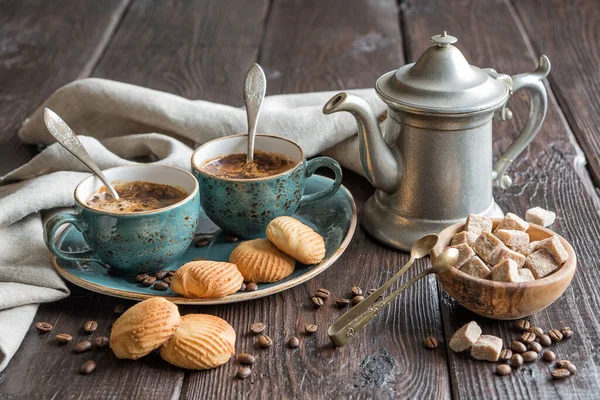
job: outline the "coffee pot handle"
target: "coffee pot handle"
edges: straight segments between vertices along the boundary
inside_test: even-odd
[[[488,74],[497,79],[502,80],[510,86],[511,95],[522,89],[526,89],[530,91],[530,110],[527,122],[518,136],[503,154],[499,158],[493,168],[492,175],[493,185],[504,189],[511,186],[513,180],[505,173],[510,165],[529,144],[533,139],[539,130],[545,117],[547,109],[547,93],[544,85],[542,81],[549,74],[551,66],[549,59],[544,55],[542,55],[538,66],[534,72],[518,74],[511,77],[507,75],[499,74],[495,71],[491,69],[487,70]],[[495,119],[503,121],[511,120],[512,116],[512,112],[505,105],[496,111]]]

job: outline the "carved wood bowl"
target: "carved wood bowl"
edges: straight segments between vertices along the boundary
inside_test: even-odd
[[[560,297],[569,285],[574,275],[576,268],[576,255],[571,245],[561,236],[557,235],[569,254],[568,258],[561,268],[550,275],[534,281],[515,283],[499,282],[478,278],[467,274],[455,268],[438,277],[445,291],[454,299],[463,306],[477,314],[493,319],[506,320],[518,319],[538,312],[547,307]],[[454,234],[463,230],[464,223],[458,223],[447,228],[439,234],[439,239],[431,254],[432,261],[450,244]],[[537,225],[531,224],[527,232],[532,241],[542,240],[557,233]],[[492,221],[495,228],[502,219],[495,217]]]

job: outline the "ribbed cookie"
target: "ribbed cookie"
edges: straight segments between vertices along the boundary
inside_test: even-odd
[[[148,354],[170,338],[182,322],[177,306],[173,303],[161,297],[155,297],[137,304],[125,311],[115,322],[111,330],[110,341],[110,346],[117,358],[137,359]]]
[[[323,237],[308,226],[293,217],[282,216],[271,221],[267,227],[266,234],[269,240],[279,249],[304,264],[314,264],[318,263],[324,258],[326,250]]]
[[[276,282],[290,275],[293,271],[295,266],[295,262],[293,258],[285,254],[278,249],[268,239],[253,239],[255,240],[246,241],[238,245],[231,254],[229,261],[237,265],[238,269],[243,276],[245,281],[258,283],[263,282]]]
[[[182,368],[200,370],[214,368],[227,362],[235,352],[235,346],[236,334],[233,328],[224,320],[215,316],[203,314],[190,314],[182,317],[182,323],[171,339],[161,346],[160,353],[164,360],[174,365]]]
[[[227,262],[205,261],[192,261],[181,266],[172,278],[171,289],[175,292],[189,298],[220,298],[236,292],[240,289],[244,279],[235,265]]]

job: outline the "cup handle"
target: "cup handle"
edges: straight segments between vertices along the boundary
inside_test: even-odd
[[[61,213],[50,218],[46,224],[44,231],[44,239],[47,247],[55,256],[64,260],[78,262],[101,261],[93,256],[95,252],[91,249],[83,251],[67,253],[58,248],[55,241],[56,233],[61,226],[67,223],[72,224],[75,228],[81,232],[84,232],[86,224],[81,218],[80,214]]]
[[[329,157],[318,157],[308,161],[305,173],[307,178],[313,175],[316,170],[321,167],[329,168],[335,174],[335,179],[332,185],[328,188],[313,194],[303,195],[300,201],[300,206],[308,205],[323,200],[327,199],[334,195],[340,188],[343,176],[341,167],[337,161]]]

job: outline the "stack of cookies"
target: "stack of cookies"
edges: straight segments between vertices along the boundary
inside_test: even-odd
[[[204,261],[194,261],[181,266],[172,278],[171,287],[173,291],[186,297],[197,298],[220,298],[237,292],[244,282],[263,283],[270,283],[279,281],[291,275],[295,268],[295,260],[305,264],[314,264],[319,262],[324,258],[326,249],[323,237],[312,229],[295,218],[284,216],[275,219],[269,223],[266,231],[267,239],[256,239],[243,242],[238,245],[231,254],[228,262]]]

